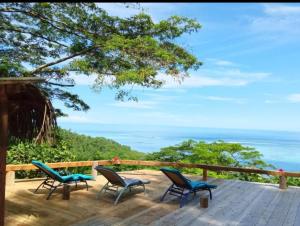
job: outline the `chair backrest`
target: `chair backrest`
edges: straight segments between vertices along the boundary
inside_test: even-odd
[[[42,171],[47,175],[53,179],[54,179],[60,182],[64,182],[64,181],[60,174],[56,171],[51,168],[45,164],[41,162],[34,160],[32,162],[33,166],[34,165]]]
[[[125,181],[114,171],[112,169],[101,166],[96,166],[95,169],[105,177],[111,184],[120,186],[125,187],[126,185]]]
[[[184,188],[191,189],[192,187],[190,183],[178,170],[174,169],[165,168],[161,168],[160,170],[178,187]]]

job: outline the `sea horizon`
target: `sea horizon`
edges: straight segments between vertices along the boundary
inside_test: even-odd
[[[70,130],[77,133],[94,137],[103,137],[114,140],[120,144],[129,146],[134,150],[147,153],[159,151],[161,148],[178,144],[186,140],[190,139],[198,141],[212,142],[222,140],[225,142],[240,143],[245,146],[252,147],[261,152],[265,161],[272,164],[277,168],[281,168],[287,171],[300,171],[300,131],[289,131],[249,129],[208,128],[173,126],[141,125],[96,124],[86,123],[72,123],[60,122],[59,124],[62,128]]]

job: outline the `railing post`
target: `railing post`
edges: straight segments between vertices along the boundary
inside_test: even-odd
[[[208,180],[208,176],[207,173],[208,175],[207,169],[203,169],[203,181],[207,181]]]
[[[279,178],[279,188],[282,189],[287,189],[287,177],[283,175],[280,175]]]
[[[98,162],[97,161],[93,161],[91,174],[92,174],[93,179],[96,180],[98,174],[96,169],[95,168],[97,165],[98,167]]]
[[[6,186],[13,186],[15,183],[15,171],[7,171],[6,174]]]
[[[63,199],[65,200],[69,200],[70,198],[70,185],[66,183],[63,185]]]

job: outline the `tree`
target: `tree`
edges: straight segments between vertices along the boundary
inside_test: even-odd
[[[261,168],[272,167],[272,165],[268,164],[261,159],[262,155],[259,151],[255,150],[255,148],[244,146],[238,143],[227,143],[223,141],[219,141],[208,143],[201,141],[187,140],[177,145],[168,147],[162,148],[160,152],[156,152],[149,154],[148,158],[152,160],[169,161],[174,161],[194,163],[210,164],[217,165],[239,167],[252,167]]]
[[[37,76],[46,78],[48,82],[41,87],[50,98],[57,98],[63,101],[67,107],[77,110],[86,110],[90,107],[80,99],[78,95],[70,93],[63,86],[74,85],[74,81],[71,76],[72,73],[89,75],[96,75],[97,77],[93,85],[94,89],[100,89],[109,81],[108,87],[116,90],[116,99],[123,100],[136,100],[137,98],[131,95],[129,87],[136,85],[157,88],[163,86],[163,81],[158,77],[158,73],[164,73],[179,81],[188,75],[188,69],[198,69],[201,64],[195,57],[182,47],[175,43],[175,39],[186,33],[196,32],[201,26],[197,21],[184,17],[174,16],[156,23],[152,20],[150,16],[142,12],[128,18],[122,18],[110,15],[97,4],[93,3],[0,3],[0,72],[1,76],[17,77],[22,76]],[[56,113],[62,113],[58,108]]]

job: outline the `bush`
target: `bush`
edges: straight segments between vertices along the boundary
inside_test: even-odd
[[[10,143],[7,158],[7,164],[26,164],[31,163],[32,160],[37,160],[43,162],[55,162],[74,161],[76,157],[71,153],[69,145],[64,141],[58,141],[55,145],[45,144],[36,144],[32,142],[28,141],[19,141],[15,140]],[[31,178],[35,177],[40,176],[39,172],[35,171],[16,171],[16,178],[23,178],[27,177]]]

